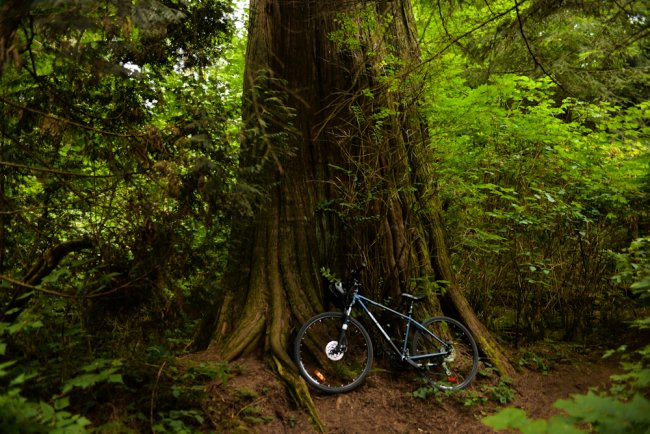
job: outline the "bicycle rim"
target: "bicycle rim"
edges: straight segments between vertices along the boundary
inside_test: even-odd
[[[344,340],[340,346],[338,342],[344,314],[336,312],[327,312],[318,315],[306,322],[298,333],[295,343],[295,360],[301,374],[308,384],[321,391],[328,393],[344,393],[354,389],[360,385],[368,374],[372,364],[373,357],[371,340],[367,332],[359,322],[354,319],[350,318]]]
[[[466,388],[473,380],[478,369],[478,351],[475,341],[464,325],[454,319],[445,317],[435,317],[425,321],[423,325],[448,345],[444,345],[424,332],[418,330],[414,335],[412,346],[412,355],[420,355],[445,352],[445,355],[421,359],[422,366],[422,372],[435,386],[445,390],[454,390]]]

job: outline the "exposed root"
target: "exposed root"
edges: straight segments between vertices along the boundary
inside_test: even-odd
[[[323,433],[326,431],[304,380],[297,374],[285,368],[280,359],[274,356],[271,356],[271,361],[274,369],[280,377],[285,382],[288,392],[296,404],[306,410],[314,425],[318,430]]]

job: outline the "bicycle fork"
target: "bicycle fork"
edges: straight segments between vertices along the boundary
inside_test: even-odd
[[[335,356],[344,352],[347,350],[345,342],[345,335],[347,330],[351,311],[352,307],[352,303],[344,312],[343,321],[339,334],[336,346],[332,350],[331,354],[328,354],[328,357]]]

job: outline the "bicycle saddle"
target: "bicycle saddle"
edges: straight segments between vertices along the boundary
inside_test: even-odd
[[[408,293],[401,293],[401,296],[406,299],[411,300],[415,302],[420,301],[426,299],[426,295],[424,294],[413,295]]]

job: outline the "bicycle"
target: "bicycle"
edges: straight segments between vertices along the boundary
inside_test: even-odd
[[[354,307],[359,306],[361,310],[371,321],[400,361],[416,369],[433,385],[444,390],[459,390],[467,387],[473,381],[478,369],[478,350],[474,339],[466,327],[455,319],[443,316],[432,317],[421,323],[413,319],[413,304],[425,299],[425,295],[400,294],[410,303],[407,315],[359,294],[362,285],[358,277],[366,264],[351,272],[347,285],[340,282],[330,284],[329,289],[341,300],[342,312],[326,312],[316,315],[303,324],[296,337],[294,345],[294,359],[301,375],[311,387],[326,393],[346,393],[360,386],[369,374],[373,361],[373,343],[367,330],[357,319],[351,316]],[[403,339],[392,337],[367,307],[374,307],[406,322]],[[412,340],[408,346],[411,331]]]

